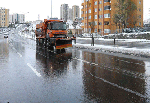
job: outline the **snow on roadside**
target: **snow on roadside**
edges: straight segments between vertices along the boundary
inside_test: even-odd
[[[90,45],[92,44],[81,44],[75,43],[77,44],[73,44],[73,48],[74,47],[85,49],[90,49],[95,51],[99,51],[113,53],[121,53],[127,55],[141,56],[144,57],[150,57],[150,50],[148,49],[144,49],[130,48],[117,47],[113,46],[100,45],[96,45],[96,44],[93,46]]]
[[[142,39],[115,39],[116,41],[125,42],[150,42],[150,40]],[[110,39],[98,38],[94,38],[95,40],[108,41],[114,41],[114,39]],[[77,37],[78,40],[82,40],[80,39],[85,40],[91,40],[91,38],[83,38]]]

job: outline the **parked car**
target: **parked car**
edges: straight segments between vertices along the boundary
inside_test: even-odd
[[[9,35],[6,31],[4,34],[4,38],[8,38]]]

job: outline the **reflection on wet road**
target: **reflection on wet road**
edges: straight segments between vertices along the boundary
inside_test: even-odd
[[[134,102],[141,103],[146,103],[150,102],[150,60],[148,59],[135,58],[124,56],[120,56],[98,52],[83,50],[73,48],[69,48],[59,54],[54,51],[50,51],[42,46],[36,45],[35,41],[27,38],[23,38],[16,34],[10,36],[7,40],[0,36],[0,77],[0,103],[7,102],[13,103],[20,102],[28,102],[35,103],[40,102],[44,103],[53,102],[74,102],[76,103],[81,102],[85,102],[112,103],[130,103]]]

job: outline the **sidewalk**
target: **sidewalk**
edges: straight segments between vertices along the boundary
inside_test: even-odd
[[[127,55],[131,55],[143,57],[150,57],[150,49],[145,48],[141,48],[139,49],[135,47],[129,48],[124,47],[126,46],[111,45],[100,45],[96,44],[93,46],[90,45],[92,44],[82,44],[78,43],[74,44],[73,42],[73,47],[85,49],[91,49],[89,50],[99,51],[113,53],[119,53]],[[148,41],[142,40],[137,40],[139,41],[134,40],[134,42],[143,42],[143,41],[147,42]],[[130,41],[131,43],[131,40]]]

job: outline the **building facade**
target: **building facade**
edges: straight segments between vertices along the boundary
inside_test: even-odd
[[[21,14],[15,13],[11,15],[9,15],[9,23],[25,23],[25,14]]]
[[[73,12],[71,8],[69,8],[68,11],[68,20],[73,20]]]
[[[83,24],[82,27],[84,30],[84,32],[89,33],[94,32],[99,34],[100,35],[106,35],[111,33],[115,33],[119,27],[115,25],[113,18],[114,15],[116,10],[115,5],[114,7],[115,3],[119,0],[82,0],[82,7],[81,11],[82,23]],[[133,28],[134,26],[138,27],[143,27],[143,0],[131,0],[137,7],[136,11],[135,9],[134,12],[130,17],[130,22],[133,22],[137,17],[136,22],[136,24],[134,25],[132,23],[128,23],[128,26],[126,27],[130,27]]]
[[[73,6],[72,7],[72,13],[73,13],[72,15],[73,19],[72,17],[73,22],[76,18],[80,18],[80,10],[79,6],[75,5]]]
[[[60,19],[66,21],[68,20],[68,12],[69,8],[68,4],[62,4],[60,8]]]
[[[8,27],[9,25],[9,9],[6,9],[1,7],[0,10],[0,27]]]

